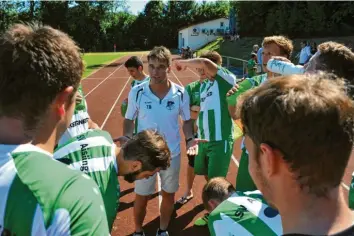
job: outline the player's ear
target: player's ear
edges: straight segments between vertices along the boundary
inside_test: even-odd
[[[169,65],[167,69],[167,73],[170,73],[171,69],[171,65]]]
[[[133,172],[138,171],[142,169],[142,163],[139,161],[132,161],[131,166],[131,171]]]
[[[214,210],[219,204],[219,202],[217,200],[211,199],[208,201],[208,204],[210,212]]]

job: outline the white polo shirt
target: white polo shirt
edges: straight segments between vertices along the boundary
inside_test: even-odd
[[[181,140],[179,128],[179,115],[185,121],[190,119],[190,112],[189,97],[184,88],[170,81],[171,85],[170,90],[165,97],[161,100],[155,95],[152,92],[149,86],[149,82],[145,82],[132,88],[129,94],[127,111],[125,115],[125,119],[134,120],[137,118],[137,132],[148,129],[157,130],[166,140],[171,152],[172,157],[176,156],[180,154],[180,144]]]

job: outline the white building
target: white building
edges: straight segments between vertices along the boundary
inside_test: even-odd
[[[190,25],[179,30],[178,39],[178,48],[186,47],[188,46],[193,50],[199,49],[201,47],[214,40],[219,36],[229,32],[229,18],[219,18],[205,22],[203,22],[196,24]]]

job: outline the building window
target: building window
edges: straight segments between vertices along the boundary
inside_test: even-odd
[[[224,22],[220,22],[220,27],[224,27]]]

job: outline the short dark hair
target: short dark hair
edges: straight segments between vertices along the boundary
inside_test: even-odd
[[[253,53],[251,53],[251,58],[257,57],[257,54]]]
[[[41,119],[45,114],[57,95],[69,86],[75,87],[71,98],[72,100],[79,85],[84,67],[80,54],[79,49],[73,40],[66,34],[48,26],[15,24],[0,36],[0,117],[4,116],[21,119],[24,124],[24,129],[28,131],[36,129]]]
[[[143,69],[143,63],[137,56],[133,56],[131,57],[126,61],[124,65],[125,65],[126,68],[130,67],[138,69],[141,66]]]
[[[320,70],[336,74],[339,77],[343,78],[350,84],[348,92],[352,96],[354,96],[354,54],[349,48],[342,44],[330,41],[320,44],[318,47],[319,54],[318,58],[318,62],[316,62],[315,70]]]
[[[151,130],[144,130],[133,136],[123,147],[123,153],[124,159],[129,160],[136,160],[142,162],[142,171],[153,171],[157,168],[166,169],[170,166],[171,153],[166,141],[159,133]]]
[[[202,192],[202,196],[203,204],[206,210],[210,210],[209,209],[208,201],[212,199],[217,200],[221,203],[222,202],[228,198],[231,194],[235,192],[235,189],[232,184],[222,177],[216,177],[211,179],[207,182],[203,188]]]
[[[352,150],[354,131],[354,107],[353,102],[346,94],[343,81],[334,75],[321,72],[316,74],[287,76],[270,79],[258,87],[245,93],[241,98],[238,109],[244,129],[245,134],[254,142],[258,153],[260,144],[265,143],[281,152],[284,160],[288,165],[301,189],[317,196],[326,196],[329,190],[340,185],[346,167]]]

